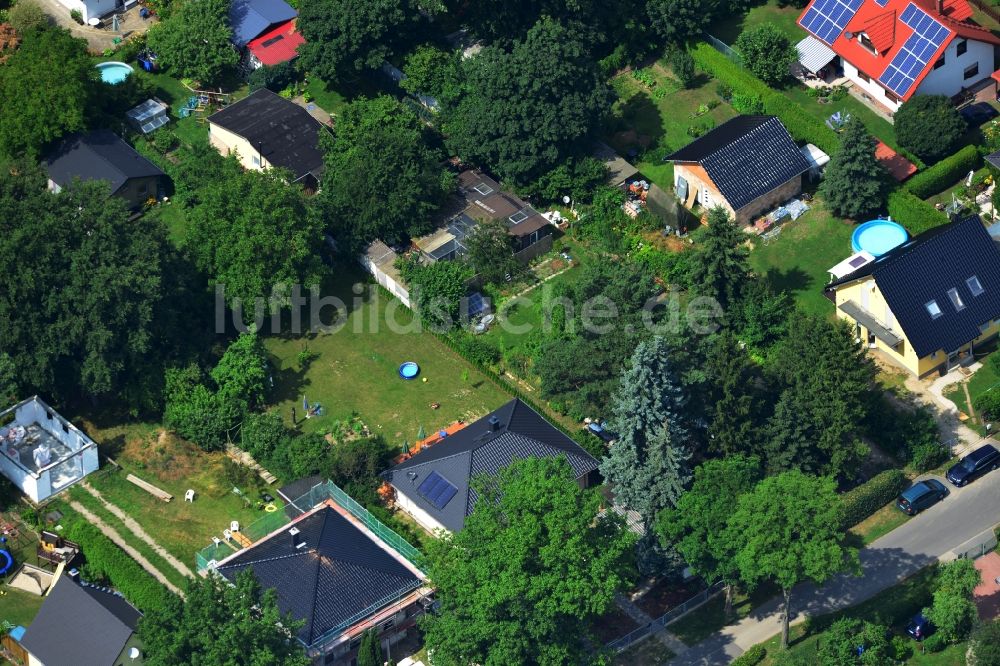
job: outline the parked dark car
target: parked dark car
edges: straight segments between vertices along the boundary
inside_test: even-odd
[[[897,507],[905,513],[912,516],[928,508],[948,495],[948,491],[943,484],[934,479],[928,479],[914,484],[900,494],[897,500]]]
[[[934,631],[934,627],[925,616],[921,613],[912,618],[906,629],[907,633],[916,640],[921,641]]]
[[[987,444],[970,453],[949,469],[946,475],[947,480],[956,486],[960,487],[965,485],[989,471],[996,470],[1000,465],[1000,452],[994,446]]]

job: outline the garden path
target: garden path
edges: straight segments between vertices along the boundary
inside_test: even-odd
[[[137,537],[146,543],[161,557],[184,576],[194,578],[194,572],[186,565],[175,557],[158,543],[132,518],[119,507],[105,499],[101,493],[84,481],[80,486],[103,504],[107,510],[114,515]]]
[[[184,594],[178,587],[173,584],[151,563],[140,553],[125,541],[120,533],[77,501],[71,499],[69,503],[72,508],[83,516],[98,529],[137,562],[149,573],[172,592],[183,598]]]

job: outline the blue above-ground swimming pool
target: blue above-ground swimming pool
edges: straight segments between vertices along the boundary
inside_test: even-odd
[[[96,65],[97,69],[101,72],[101,77],[103,82],[108,84],[115,85],[120,83],[129,77],[134,70],[131,65],[121,62],[104,62]]]
[[[416,378],[420,371],[418,364],[411,361],[409,362],[405,362],[401,364],[398,371],[401,378],[409,380]]]
[[[885,254],[908,240],[908,233],[902,226],[890,220],[873,220],[860,225],[852,234],[852,248],[854,252],[867,251],[875,257]]]

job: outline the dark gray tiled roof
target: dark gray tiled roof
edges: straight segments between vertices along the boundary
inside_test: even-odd
[[[134,631],[142,614],[120,596],[100,589],[79,584],[64,574],[55,583],[21,641],[22,646],[45,665],[84,664],[91,666],[112,666]]]
[[[110,182],[112,194],[121,188],[129,179],[147,177],[165,177],[164,172],[147,159],[139,154],[126,142],[109,130],[97,130],[86,134],[73,134],[66,137],[52,154],[45,159],[45,165],[50,179],[62,187],[68,186],[75,177],[84,180],[105,180]]]
[[[306,622],[298,636],[305,645],[310,646],[330,631],[340,628],[358,614],[386,599],[404,595],[422,584],[421,579],[353,524],[329,506],[324,506],[274,535],[254,545],[219,567],[216,571],[233,581],[237,573],[247,568],[252,569],[262,587],[276,590],[280,611]],[[303,547],[297,549],[288,531],[297,527]]]
[[[855,272],[827,285],[827,290],[861,279],[872,277],[919,358],[940,350],[950,353],[981,335],[979,326],[1000,318],[1000,252],[978,216],[971,217],[936,228],[917,236]],[[966,281],[973,276],[977,278],[984,291],[977,296],[973,295]],[[947,294],[950,289],[956,290],[965,307],[958,311]],[[933,319],[925,305],[934,300],[943,314]]]
[[[265,88],[262,88],[208,117],[209,122],[241,136],[259,151],[266,161],[272,165],[290,170],[297,180],[308,174],[318,177],[323,169],[323,154],[319,147],[320,131],[326,131],[324,126],[305,109]]]
[[[466,517],[473,511],[477,496],[470,486],[472,478],[479,475],[495,475],[516,460],[532,457],[551,457],[565,455],[577,478],[584,477],[597,469],[598,463],[591,455],[522,401],[515,399],[456,433],[389,470],[385,476],[395,488],[446,528],[453,531],[462,529]],[[456,496],[439,510],[418,492],[420,485],[432,472],[436,472],[457,488]],[[489,422],[493,416],[498,420],[497,430],[493,430]]]
[[[666,161],[683,162],[697,162],[705,169],[712,181],[734,209],[738,210],[756,199],[809,170],[809,165],[784,126],[776,116],[758,116],[742,115],[728,121],[667,157]]]

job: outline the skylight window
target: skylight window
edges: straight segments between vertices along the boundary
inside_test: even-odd
[[[966,280],[966,283],[970,291],[974,297],[978,296],[984,292],[984,289],[979,281],[977,276],[973,275]]]
[[[965,306],[965,305],[960,296],[957,289],[953,288],[948,290],[947,294],[950,300],[957,311],[962,310]]]
[[[523,211],[519,211],[509,217],[510,221],[515,224],[517,224],[523,221],[528,218],[528,214]]]
[[[937,300],[931,300],[925,304],[925,307],[932,318],[933,319],[940,317],[943,313],[936,301]]]
[[[493,192],[493,190],[490,186],[485,183],[480,183],[473,188],[475,191],[484,196],[485,196]]]

